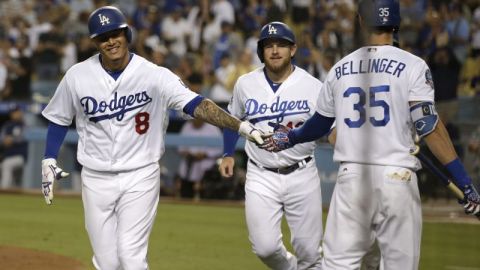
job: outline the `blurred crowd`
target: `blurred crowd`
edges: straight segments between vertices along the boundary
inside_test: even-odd
[[[287,22],[293,28],[297,38],[298,52],[295,59],[296,64],[322,80],[331,66],[339,59],[356,47],[355,15],[356,1],[351,0],[139,0],[7,0],[0,2],[0,99],[5,100],[31,100],[39,81],[57,81],[70,66],[91,56],[95,51],[89,39],[87,24],[89,13],[98,7],[110,4],[119,7],[127,16],[134,33],[134,40],[131,45],[132,51],[158,64],[169,68],[185,80],[192,75],[201,77],[203,94],[219,102],[228,102],[236,78],[261,64],[256,55],[256,44],[261,26],[267,22],[275,20]],[[480,7],[478,0],[453,1],[449,0],[401,0],[402,23],[400,33],[400,43],[402,47],[427,60],[432,67],[434,78],[438,83],[437,92],[439,101],[452,99],[458,95],[471,96],[480,94]]]
[[[195,85],[194,90],[225,106],[230,99],[236,79],[243,74],[261,65],[256,52],[256,46],[261,26],[270,21],[283,21],[290,25],[295,32],[298,48],[294,63],[323,81],[330,67],[339,59],[358,47],[358,33],[355,21],[357,0],[122,0],[5,0],[0,2],[0,101],[45,102],[52,95],[59,80],[69,67],[92,56],[96,51],[89,39],[87,23],[89,15],[96,8],[106,5],[115,5],[124,12],[134,33],[131,50],[157,64],[169,68],[185,81]],[[399,35],[400,46],[426,60],[432,70],[436,91],[436,100],[441,117],[447,124],[453,121],[458,110],[458,97],[476,98],[480,96],[480,0],[400,0],[402,20]],[[177,125],[173,120],[171,131],[180,132],[182,123]]]

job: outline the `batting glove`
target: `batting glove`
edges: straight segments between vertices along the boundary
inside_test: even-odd
[[[266,136],[264,132],[254,127],[251,123],[247,121],[246,121],[241,122],[241,123],[238,131],[240,135],[245,137],[246,139],[255,143],[258,145],[260,145],[264,143],[263,137]]]
[[[474,215],[480,218],[480,197],[473,184],[471,184],[464,187],[463,192],[465,196],[464,200],[461,202],[463,205],[465,213],[469,215]]]
[[[259,147],[261,148],[268,151],[273,152],[277,152],[293,147],[293,145],[290,141],[288,134],[290,130],[291,129],[287,127],[282,125],[277,125],[274,129],[274,134],[265,139],[265,142]]]
[[[51,205],[53,201],[53,188],[55,180],[59,180],[59,179],[67,177],[70,173],[64,172],[61,168],[57,166],[56,160],[52,158],[48,158],[43,160],[42,161],[42,189],[47,205]]]

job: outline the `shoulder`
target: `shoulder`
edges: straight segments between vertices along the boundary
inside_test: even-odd
[[[322,85],[322,83],[319,79],[315,77],[304,69],[298,66],[295,66],[295,71],[291,74],[304,82]]]
[[[172,71],[167,68],[157,65],[141,56],[134,54],[130,63],[133,67],[134,72],[137,72],[142,73],[145,75],[147,74],[156,78],[160,80],[165,79],[177,78],[179,77],[172,72]]]
[[[83,61],[76,63],[69,68],[65,74],[66,77],[73,76],[78,76],[87,73],[87,71],[92,69],[92,67],[97,66],[99,67],[101,64],[99,60],[99,55],[98,53]]]
[[[256,78],[261,78],[259,77],[264,76],[264,70],[263,72],[264,66],[256,68],[255,69],[240,76],[239,79],[240,80],[246,80]]]
[[[251,84],[256,82],[264,76],[263,67],[264,66],[262,66],[242,75],[238,78],[236,83],[239,84],[244,84],[246,83]]]

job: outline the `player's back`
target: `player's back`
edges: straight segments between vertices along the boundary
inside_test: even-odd
[[[329,91],[337,123],[337,140],[335,150],[334,159],[338,161],[346,161],[371,164],[394,165],[416,168],[418,165],[416,159],[409,155],[409,149],[413,146],[412,131],[412,125],[409,108],[409,101],[420,100],[433,100],[433,90],[428,69],[423,60],[407,52],[392,46],[366,46],[353,52],[335,64],[328,76],[324,90]]]

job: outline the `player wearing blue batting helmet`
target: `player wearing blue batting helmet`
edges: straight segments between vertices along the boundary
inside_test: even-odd
[[[358,14],[361,18],[362,22],[369,27],[376,29],[392,29],[395,33],[399,30],[401,18],[400,17],[400,9],[398,0],[361,0],[358,4]]]
[[[128,42],[131,42],[132,38],[132,32],[123,13],[117,8],[113,6],[104,6],[92,12],[88,20],[88,27],[91,40],[92,39],[97,37],[108,32],[113,31],[119,29],[125,29],[125,32]]]
[[[282,39],[294,44],[296,43],[295,38],[293,31],[289,27],[289,26],[284,23],[280,22],[270,22],[262,27],[257,45],[257,54],[262,63],[264,62],[264,54],[263,49],[265,40],[273,38]]]

